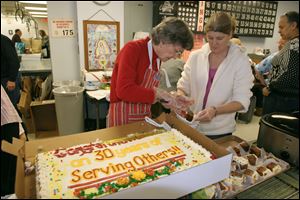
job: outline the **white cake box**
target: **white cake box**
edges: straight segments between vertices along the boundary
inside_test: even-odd
[[[132,188],[125,189],[109,195],[103,196],[103,198],[151,198],[178,198],[202,188],[220,181],[229,177],[232,158],[232,154],[224,148],[197,131],[176,118],[174,115],[167,115],[163,114],[156,120],[160,122],[165,121],[170,125],[178,130],[216,155],[218,158],[208,162],[161,178]],[[61,147],[67,147],[92,142],[98,139],[104,140],[109,140],[127,136],[128,134],[133,133],[153,130],[155,127],[145,122],[139,122],[122,126],[82,133],[45,139],[39,139],[25,142],[14,138],[13,145],[5,141],[2,142],[2,150],[18,156],[17,163],[17,170],[15,186],[15,192],[18,198],[36,198],[35,172],[29,175],[25,175],[24,170],[24,160],[34,162],[35,157],[38,152],[52,150]]]

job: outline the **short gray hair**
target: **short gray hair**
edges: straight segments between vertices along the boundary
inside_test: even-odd
[[[183,48],[187,50],[191,50],[193,47],[194,43],[193,34],[186,23],[182,20],[178,18],[174,17],[167,17],[159,24],[153,28],[151,35],[152,40],[154,44],[158,45],[161,42],[169,44],[178,44]]]

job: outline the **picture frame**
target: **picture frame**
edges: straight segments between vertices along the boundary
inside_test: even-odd
[[[85,67],[86,71],[108,71],[112,70],[118,53],[120,49],[120,26],[119,22],[113,21],[101,21],[87,20],[83,20],[84,42]]]

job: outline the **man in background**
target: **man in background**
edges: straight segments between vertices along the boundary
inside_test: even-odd
[[[11,40],[7,37],[1,34],[1,84],[7,93],[11,101],[16,109],[20,98],[20,76],[19,72],[20,64],[16,50]]]
[[[272,67],[272,63],[271,62],[273,58],[283,47],[286,43],[287,41],[281,38],[280,39],[278,42],[278,50],[279,51],[275,52],[264,59],[259,63],[255,66],[255,75],[259,80],[262,85],[266,86],[268,84],[265,82],[269,81],[266,79],[265,81],[264,75],[267,75],[270,71]]]
[[[257,100],[256,103],[256,109],[254,113],[255,115],[260,116],[262,115],[263,105],[263,91],[262,93],[263,88],[267,86],[268,80],[267,76],[270,72],[272,68],[272,63],[271,63],[273,58],[283,47],[286,43],[287,41],[281,38],[278,42],[278,51],[270,55],[257,64],[252,64],[253,69],[254,71],[255,79],[255,83],[252,89],[253,94],[255,95]]]
[[[284,39],[288,41],[281,50],[276,54],[272,60],[272,68],[270,72],[270,76],[269,82],[267,86],[263,88],[264,101],[263,104],[263,115],[269,113],[276,112],[291,113],[295,111],[299,111],[299,12],[291,11],[281,16],[279,22],[279,32],[283,40]]]
[[[15,48],[15,43],[18,42],[23,42],[21,41],[22,31],[19,29],[15,29],[15,33],[12,38],[13,45]]]

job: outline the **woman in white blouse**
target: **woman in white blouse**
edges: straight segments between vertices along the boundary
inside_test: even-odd
[[[14,193],[14,188],[16,172],[16,160],[17,160],[16,156],[7,153],[2,151],[1,148],[2,140],[8,141],[8,142],[12,143],[13,137],[18,138],[25,140],[26,139],[25,132],[21,124],[22,121],[17,112],[15,108],[9,98],[5,90],[1,84],[1,129],[0,140],[1,138],[0,145],[0,156],[1,164],[0,168],[1,176],[0,180],[1,188],[0,186],[1,193],[1,197],[7,195]]]
[[[194,114],[194,121],[200,121],[196,129],[213,139],[222,136],[228,135],[235,131],[235,114],[237,111],[242,112],[246,112],[248,108],[252,94],[251,89],[253,82],[253,77],[250,66],[249,59],[240,47],[230,42],[235,29],[235,22],[229,14],[220,12],[211,16],[205,27],[206,37],[208,44],[206,44],[200,49],[192,52],[185,66],[177,85],[177,94],[190,97],[195,100],[195,104],[189,108]]]

